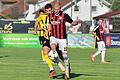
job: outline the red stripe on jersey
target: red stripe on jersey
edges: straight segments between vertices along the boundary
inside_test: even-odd
[[[100,41],[103,41],[104,39],[104,35],[103,28],[100,24],[99,29]]]
[[[103,41],[104,36],[102,32],[100,35],[100,41]]]
[[[56,34],[57,36],[56,31],[56,25],[51,26],[53,27],[53,30],[54,34],[53,32],[54,37],[57,37]],[[53,19],[53,20],[54,22],[55,21],[56,16],[54,14]],[[53,24],[55,23],[53,22]]]
[[[59,32],[60,28],[59,30],[60,26],[58,23],[57,28],[57,37],[60,38],[60,34]],[[59,21],[60,16],[57,17],[57,22],[60,22],[60,19]]]
[[[62,16],[61,27],[61,37],[63,40],[64,36],[64,29],[65,25],[63,24],[65,24],[64,19],[64,14],[62,12]]]
[[[65,29],[66,31],[65,27],[66,29],[65,24],[64,17],[64,13],[60,14],[62,15],[58,14],[60,15],[55,15],[54,13],[53,17],[53,21],[51,21],[52,27],[52,36],[56,37],[57,38],[62,39],[66,38],[66,33]]]

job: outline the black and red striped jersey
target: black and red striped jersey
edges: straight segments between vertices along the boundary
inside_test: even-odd
[[[51,35],[59,39],[66,39],[67,37],[66,31],[66,27],[65,23],[67,22],[72,23],[73,21],[68,14],[65,13],[61,11],[60,10],[59,14],[56,15],[53,11],[53,13],[49,15],[50,19],[51,27],[52,28],[51,31]]]
[[[97,37],[98,35],[99,40],[97,41],[104,41],[104,31],[102,25],[98,25],[100,26],[96,29],[96,32],[95,30]]]

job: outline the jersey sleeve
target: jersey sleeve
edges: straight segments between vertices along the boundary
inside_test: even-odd
[[[73,21],[71,17],[67,14],[65,12],[64,17],[65,21],[69,22],[70,23],[74,22]]]
[[[39,22],[41,18],[41,16],[40,16],[35,20]]]

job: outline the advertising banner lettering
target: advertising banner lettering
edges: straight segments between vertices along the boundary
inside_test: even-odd
[[[105,38],[105,43],[107,48],[119,48],[120,46],[120,34],[107,34],[103,37],[105,37],[104,40]]]
[[[14,21],[6,21],[0,20],[0,33],[3,33],[1,34],[6,33],[32,33],[30,32],[34,29],[34,25],[35,21],[28,21],[24,20],[18,21],[20,20]]]
[[[37,35],[27,34],[0,34],[0,47],[10,48],[14,48],[12,47],[17,48],[41,48],[41,45],[39,43],[39,39]]]

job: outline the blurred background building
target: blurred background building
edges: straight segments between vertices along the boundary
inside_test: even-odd
[[[54,5],[56,1],[59,1],[61,4],[61,9],[72,17],[74,20],[79,19],[83,22],[82,23],[81,26],[79,30],[81,30],[83,34],[84,33],[89,32],[89,28],[91,25],[94,17],[94,19],[96,19],[95,17],[108,13],[115,10],[119,11],[120,9],[120,7],[118,3],[120,3],[120,0],[0,0],[0,19],[12,19],[23,20],[27,20],[36,21],[34,20],[38,17],[38,13],[39,9],[43,9],[45,5],[45,4],[50,3],[53,5]],[[116,25],[115,20],[116,18],[112,19],[114,18],[110,18],[110,24],[112,20],[113,24]],[[119,16],[117,18],[118,20],[116,21],[118,21],[117,26],[119,26],[119,20]],[[114,14],[114,16],[119,15],[119,13],[118,14]],[[111,29],[114,29],[114,25],[113,28]],[[111,31],[114,32],[116,31]],[[119,29],[118,27],[117,29]]]

